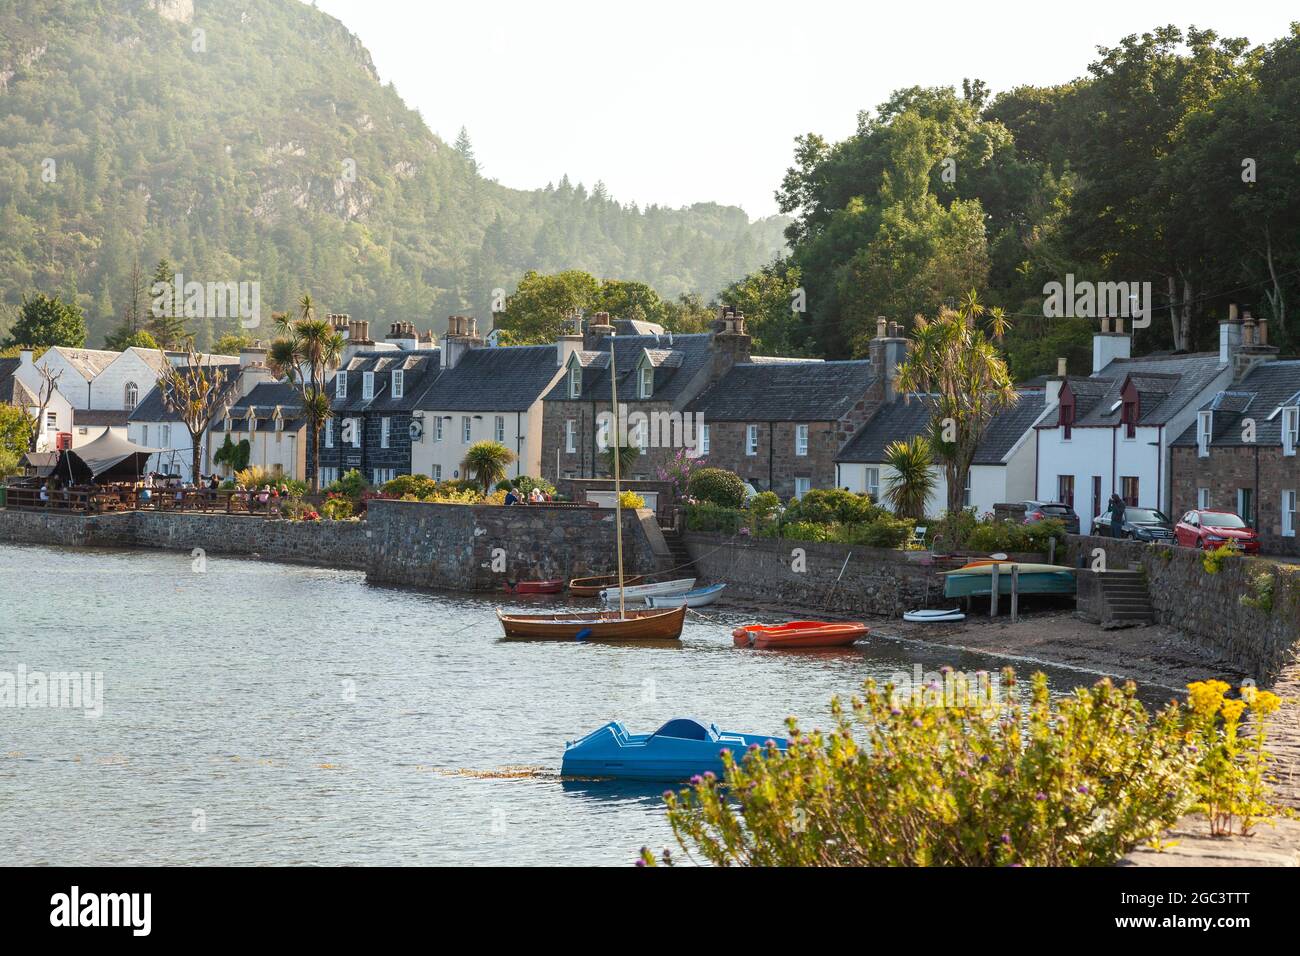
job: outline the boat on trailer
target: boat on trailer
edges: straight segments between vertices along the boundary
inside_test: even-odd
[[[569,592],[572,597],[593,598],[599,597],[602,591],[608,588],[617,587],[619,583],[619,576],[615,573],[571,579],[569,583]],[[624,586],[640,585],[644,579],[641,575],[632,575],[624,577]]]
[[[652,595],[645,598],[645,603],[652,608],[661,608],[683,606],[691,608],[712,604],[726,587],[726,583],[718,583],[702,588],[694,589],[678,595]]]
[[[510,614],[497,609],[497,615],[507,638],[521,638],[563,640],[629,641],[679,640],[686,610],[683,606],[678,608],[628,610],[621,615],[616,611],[586,612],[564,612],[552,614]]]
[[[733,632],[733,644],[738,647],[753,647],[759,649],[782,648],[814,648],[847,646],[868,635],[869,629],[865,624],[857,622],[794,621],[775,625],[752,624],[736,628]]]
[[[695,588],[696,578],[684,578],[667,581],[646,583],[629,587],[625,585],[622,589],[623,601],[643,601],[650,596],[673,595],[683,594]],[[619,589],[617,585],[600,591],[600,598],[609,604],[619,600]]]
[[[612,721],[577,741],[568,742],[562,759],[561,774],[567,777],[600,777],[634,780],[679,781],[710,772],[721,778],[725,771],[721,751],[730,751],[737,763],[741,763],[750,746],[787,751],[788,743],[783,736],[758,735],[720,730],[715,723],[707,725],[693,718],[677,718],[669,721],[652,734],[630,734],[619,721]]]

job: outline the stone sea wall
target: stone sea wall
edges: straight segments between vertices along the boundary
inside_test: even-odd
[[[1215,575],[1205,571],[1201,553],[1192,549],[1140,543],[1095,536],[1070,536],[1067,547],[1070,562],[1078,567],[1080,559],[1091,562],[1094,549],[1104,548],[1107,568],[1140,570],[1145,577],[1156,621],[1189,633],[1264,683],[1269,683],[1300,654],[1300,567],[1257,559],[1235,558],[1227,560]],[[1253,578],[1262,574],[1273,581],[1273,610],[1265,611],[1242,605],[1240,597],[1254,593]]]

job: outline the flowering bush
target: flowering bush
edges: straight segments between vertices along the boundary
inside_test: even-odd
[[[901,695],[870,680],[846,710],[838,698],[832,701],[833,730],[805,733],[790,719],[788,753],[753,746],[740,764],[724,753],[725,779],[697,776],[686,789],[665,793],[670,824],[681,849],[716,865],[1109,865],[1142,840],[1156,836],[1199,800],[1223,823],[1227,811],[1246,824],[1268,815],[1263,718],[1278,706],[1276,696],[1253,691],[1225,708],[1224,684],[1191,685],[1191,704],[1172,703],[1153,715],[1139,702],[1132,682],[1119,689],[1106,679],[1052,704],[1044,675],[1035,673],[1026,697],[1009,668],[1001,676],[1006,696],[945,694],[953,673],[945,667],[944,684]],[[1245,706],[1257,713],[1257,736],[1242,748],[1235,727]],[[643,848],[640,863],[653,866],[656,858]]]
[[[327,493],[327,496],[321,507],[321,512],[327,519],[336,521],[350,519],[354,513],[354,506],[351,498],[335,493]]]
[[[1217,574],[1222,568],[1225,561],[1239,555],[1238,550],[1226,543],[1214,549],[1205,552],[1202,557],[1202,564],[1206,574]]]
[[[657,469],[657,476],[659,480],[672,482],[674,494],[679,497],[685,493],[690,483],[691,476],[706,466],[707,457],[691,457],[686,448],[682,448],[672,457],[666,465]]]
[[[619,497],[619,504],[621,508],[628,509],[637,509],[645,507],[645,500],[643,496],[632,491],[621,491]]]
[[[744,484],[736,474],[720,468],[707,467],[697,470],[689,477],[688,488],[691,497],[725,507],[738,508],[743,505],[745,493]]]

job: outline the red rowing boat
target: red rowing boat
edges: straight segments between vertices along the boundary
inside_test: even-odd
[[[511,582],[505,583],[505,589],[508,593],[517,594],[553,594],[560,593],[563,589],[566,582],[562,579],[547,579],[543,580]]]
[[[733,643],[738,647],[750,646],[761,649],[770,648],[798,648],[843,646],[851,644],[869,634],[869,628],[864,624],[857,622],[794,621],[783,624],[772,625],[754,624],[742,626],[733,631]]]

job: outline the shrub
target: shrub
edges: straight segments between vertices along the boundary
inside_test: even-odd
[[[807,541],[833,541],[833,530],[830,525],[808,521],[792,521],[781,524],[781,537]]]
[[[745,494],[743,481],[735,474],[720,468],[708,467],[695,472],[689,477],[688,492],[692,498],[729,508],[740,508],[744,503]]]
[[[872,521],[840,526],[840,532],[836,539],[846,543],[878,548],[899,548],[912,538],[915,526],[915,520],[895,518],[887,513]]]
[[[1217,574],[1222,568],[1225,561],[1239,554],[1235,549],[1226,543],[1212,550],[1205,552],[1202,558],[1202,564],[1206,574]]]
[[[524,475],[513,480],[513,487],[525,496],[531,493],[534,488],[538,488],[546,495],[555,498],[557,494],[557,489],[553,484],[543,478]]]
[[[323,503],[320,512],[326,519],[336,521],[350,519],[354,514],[354,505],[351,498],[337,494],[330,494]]]
[[[1274,575],[1264,570],[1251,575],[1249,581],[1250,594],[1239,595],[1239,604],[1267,613],[1273,611],[1274,601]]]
[[[384,494],[404,498],[409,495],[420,499],[433,492],[438,484],[431,477],[419,474],[407,474],[398,476],[382,485],[381,489]]]
[[[873,521],[890,512],[873,503],[869,495],[849,492],[841,489],[816,489],[806,492],[803,498],[791,504],[784,518],[789,521],[806,521],[825,524],[837,523],[846,524],[855,524]]]
[[[745,522],[745,513],[739,509],[723,507],[709,502],[697,502],[686,507],[686,528],[690,531],[713,532],[728,534],[737,534]]]
[[[1282,702],[1275,694],[1244,685],[1239,699],[1227,699],[1228,684],[1217,679],[1188,685],[1191,731],[1199,756],[1194,780],[1199,809],[1209,818],[1212,835],[1226,835],[1234,832],[1234,821],[1240,821],[1239,832],[1249,834],[1256,823],[1273,815],[1277,810],[1270,802],[1268,782],[1273,758],[1265,748],[1267,717],[1276,711]],[[1241,734],[1241,718],[1248,708],[1254,717],[1252,736],[1243,738]]]
[[[1109,865],[1141,841],[1157,836],[1200,798],[1219,813],[1230,800],[1243,827],[1270,814],[1262,724],[1279,703],[1275,695],[1243,688],[1243,701],[1224,702],[1222,686],[1190,685],[1191,705],[1173,702],[1153,715],[1138,701],[1133,683],[1117,688],[1107,679],[1052,703],[1044,674],[1034,674],[1027,700],[1010,669],[1003,672],[1001,702],[987,685],[968,695],[946,667],[943,680],[904,694],[869,680],[849,707],[832,700],[833,731],[803,733],[792,717],[788,722],[789,751],[752,747],[739,764],[726,753],[724,778],[695,777],[690,787],[665,794],[669,820],[679,846],[715,865],[976,865]],[[1255,709],[1260,734],[1234,753],[1227,742],[1236,739],[1236,723],[1246,705]],[[643,848],[640,862],[653,865],[656,859]]]
[[[249,489],[259,488],[270,483],[278,481],[278,477],[271,472],[259,466],[250,466],[235,473],[235,479]]]
[[[622,491],[619,495],[619,507],[627,509],[637,509],[645,507],[645,500],[643,496],[632,491]]]
[[[369,484],[359,470],[353,469],[346,472],[339,478],[327,486],[324,490],[339,495],[343,495],[355,501],[359,500],[364,492],[370,488]]]

